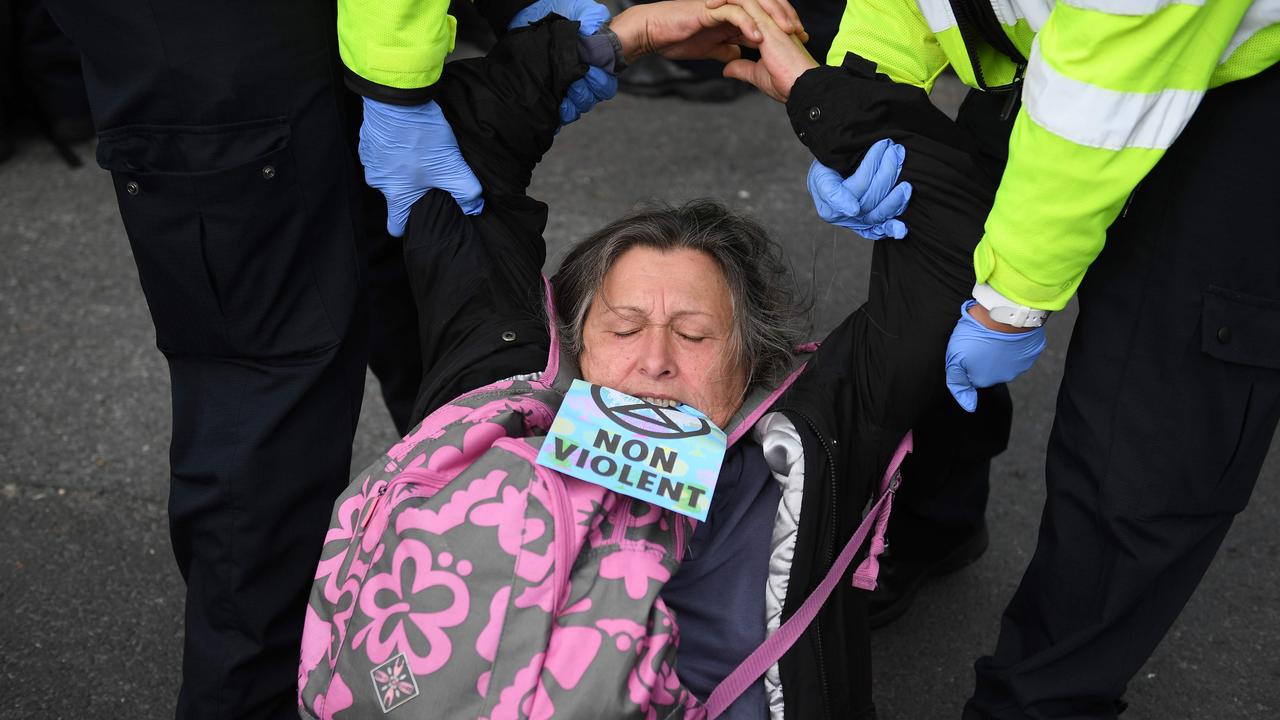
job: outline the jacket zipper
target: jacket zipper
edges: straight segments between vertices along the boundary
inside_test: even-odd
[[[1020,98],[1023,78],[1027,65],[1027,60],[1004,32],[989,5],[980,10],[971,3],[986,2],[986,0],[951,0],[950,4],[977,82],[980,90],[1009,93],[1000,116],[1002,121],[1008,120]],[[993,88],[987,85],[976,50],[979,40],[984,41],[994,49],[1014,62],[1016,67],[1013,81],[1007,85]]]
[[[806,414],[793,408],[776,408],[776,412],[790,413],[804,420],[822,446],[827,459],[828,475],[830,494],[830,512],[827,536],[824,545],[824,567],[829,568],[834,558],[835,532],[837,518],[836,511],[837,486],[834,457],[829,445],[818,429],[816,423]],[[818,656],[818,669],[823,699],[824,717],[832,718],[831,697],[825,662],[825,655],[822,642],[821,621],[816,615],[813,623],[816,652]]]

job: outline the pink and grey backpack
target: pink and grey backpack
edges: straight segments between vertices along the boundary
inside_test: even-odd
[[[897,467],[911,443],[908,434],[886,474],[879,499],[820,586],[799,609],[702,704],[681,685],[674,670],[679,629],[658,593],[676,570],[694,521],[534,464],[534,459],[571,379],[560,377],[556,350],[549,367],[536,378],[500,381],[466,394],[435,411],[381,459],[360,473],[336,502],[307,610],[298,677],[300,715],[327,720],[392,717],[502,720],[562,718],[713,718],[774,664],[806,628],[874,526],[878,526],[867,558],[853,579],[861,587],[874,587],[875,557],[881,550]]]

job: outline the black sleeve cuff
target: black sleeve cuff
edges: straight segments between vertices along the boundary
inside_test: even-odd
[[[846,176],[853,171],[871,145],[882,138],[889,137],[915,151],[921,150],[918,140],[967,151],[969,141],[950,119],[933,105],[926,93],[919,87],[892,81],[888,76],[876,72],[874,63],[848,52],[842,66],[813,68],[802,74],[795,82],[787,103],[788,117],[797,136],[819,161]]]
[[[425,104],[435,99],[436,89],[434,85],[410,89],[396,88],[375,83],[364,78],[348,68],[344,67],[344,78],[346,86],[355,93],[371,99],[393,105],[412,106]]]
[[[596,66],[615,76],[627,68],[620,41],[617,36],[606,24],[590,36],[578,36],[578,57],[585,65]]]
[[[850,96],[866,90],[857,80],[868,80],[865,75],[847,70],[843,67],[823,67],[811,68],[796,79],[786,105],[787,112],[792,127],[798,138],[820,162],[847,176],[861,159],[861,152],[855,157],[849,157],[848,147],[852,138],[850,131]],[[865,60],[851,54],[846,59],[851,57],[868,64]]]

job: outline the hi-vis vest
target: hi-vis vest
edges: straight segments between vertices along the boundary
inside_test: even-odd
[[[950,0],[849,0],[827,62],[838,66],[848,51],[871,61],[892,80],[929,90],[948,64],[971,87],[998,88],[1023,76],[1022,104],[1010,140],[1008,166],[974,258],[977,277],[1017,302],[1044,309],[1062,309],[1104,244],[1106,230],[1120,212],[1128,196],[1179,135],[1208,89],[1255,75],[1280,60],[1280,0],[994,0],[968,0],[990,3],[1005,35],[1027,60],[1025,69],[985,42],[966,44]]]
[[[337,29],[339,52],[344,65],[353,73],[367,81],[382,87],[411,90],[433,85],[440,77],[447,54],[455,48],[456,19],[447,13],[450,4],[449,0],[337,0]]]

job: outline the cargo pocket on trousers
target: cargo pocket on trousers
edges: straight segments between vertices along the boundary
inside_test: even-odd
[[[133,126],[107,131],[99,137],[98,162],[112,173],[121,211],[156,330],[158,348],[167,353],[235,357],[264,358],[309,352],[336,343],[339,337],[322,301],[308,249],[308,217],[289,140],[291,130],[285,118],[211,126]]]
[[[1275,431],[1277,410],[1280,405],[1280,300],[1253,295],[1210,285],[1203,295],[1200,346],[1204,354],[1222,363],[1220,370],[1223,374],[1221,386],[1225,400],[1232,399],[1240,411],[1228,417],[1205,418],[1206,423],[1224,423],[1231,432],[1224,439],[1231,443],[1228,453],[1225,442],[1220,475],[1214,497],[1201,499],[1205,504],[1238,513],[1246,506]]]

